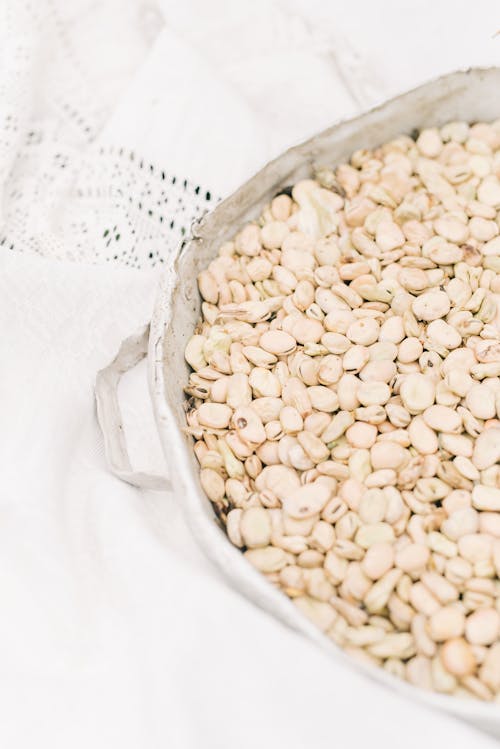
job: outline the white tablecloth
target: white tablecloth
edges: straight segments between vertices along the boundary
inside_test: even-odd
[[[199,214],[287,146],[340,119],[420,81],[453,68],[500,62],[499,13],[491,0],[420,1],[302,0],[275,1],[197,0],[143,2],[112,0],[4,0],[0,7],[0,470],[0,746],[9,749],[47,747],[54,749],[222,749],[268,747],[384,747],[493,746],[492,740],[457,722],[402,700],[327,660],[321,652],[230,591],[203,559],[181,517],[182,497],[133,489],[108,474],[95,417],[92,387],[96,371],[112,359],[122,339],[149,318],[161,264]],[[147,401],[144,371],[140,366],[121,387],[130,448],[137,468],[165,470]]]

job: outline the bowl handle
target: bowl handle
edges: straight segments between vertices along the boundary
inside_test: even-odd
[[[128,483],[141,488],[157,490],[168,490],[172,489],[170,480],[164,476],[137,471],[133,471],[128,452],[117,393],[120,380],[122,375],[139,363],[146,356],[148,348],[149,328],[148,324],[123,341],[115,358],[109,365],[97,373],[95,385],[95,393],[98,421],[103,435],[106,460],[110,471],[119,478]]]

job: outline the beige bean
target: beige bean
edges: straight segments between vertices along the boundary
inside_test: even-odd
[[[264,508],[256,507],[251,507],[243,511],[240,521],[240,532],[245,545],[249,548],[254,548],[265,547],[269,545],[271,538],[271,524],[268,512]]]
[[[362,407],[355,409],[354,414],[356,419],[361,422],[379,426],[386,422],[386,414],[385,409],[381,406],[373,405],[366,407]]]
[[[312,407],[320,411],[323,411],[327,413],[331,413],[337,410],[339,406],[339,400],[337,395],[334,391],[327,387],[322,385],[310,386],[307,391]]]
[[[353,627],[358,627],[366,624],[368,617],[366,612],[338,596],[332,596],[330,599],[330,603],[335,610]]]
[[[451,558],[457,555],[457,547],[456,543],[450,540],[443,534],[437,531],[433,531],[428,534],[428,544],[430,549],[445,557]]]
[[[431,378],[419,373],[406,375],[401,385],[400,394],[404,407],[412,414],[418,414],[433,405],[435,397],[435,383]]]
[[[246,359],[256,366],[261,366],[266,367],[276,363],[277,360],[275,355],[265,351],[261,348],[253,345],[248,345],[243,347],[242,352]]]
[[[349,563],[347,559],[330,550],[329,550],[325,556],[324,567],[326,573],[328,577],[334,585],[339,585],[345,578],[348,569]]]
[[[219,296],[219,292],[216,280],[208,270],[203,270],[198,276],[198,286],[200,294],[205,301],[211,304],[217,304]]]
[[[323,325],[318,320],[310,319],[305,317],[303,318],[298,318],[296,322],[293,324],[291,333],[294,339],[301,344],[312,343],[316,343],[320,340],[324,333]]]
[[[378,522],[365,525],[362,525],[356,533],[355,542],[364,549],[368,549],[374,544],[389,543],[394,540],[394,529],[387,523]]]
[[[325,332],[321,338],[321,344],[333,355],[343,355],[350,347],[350,341],[346,336],[335,332]]]
[[[284,405],[289,405],[294,407],[299,412],[303,419],[312,412],[312,406],[307,388],[301,380],[295,377],[291,377],[282,387],[282,398]]]
[[[462,678],[471,674],[476,670],[476,662],[470,645],[461,636],[447,640],[442,647],[440,653],[441,662],[446,670],[453,675]]]
[[[341,518],[335,524],[336,535],[339,540],[352,540],[360,526],[361,522],[357,514],[348,510],[346,513],[343,513]]]
[[[261,248],[260,235],[260,230],[258,226],[254,224],[249,224],[235,237],[235,245],[236,249],[240,254],[248,256],[254,256],[258,254]]]
[[[291,213],[292,209],[292,200],[288,195],[284,194],[280,194],[272,200],[271,205],[271,212],[274,218],[278,221],[286,221],[289,217]]]
[[[323,566],[322,565],[324,560],[323,554],[317,550],[304,548],[299,551],[294,553],[298,553],[297,560],[298,565],[306,569],[311,569]],[[300,537],[296,538],[305,546],[306,546],[305,540]]]
[[[357,601],[362,601],[367,592],[371,588],[372,582],[365,574],[359,562],[350,562],[346,577],[339,589],[341,597],[347,600],[355,599]]]
[[[287,595],[294,598],[301,594],[305,591],[304,570],[296,565],[291,565],[283,568],[279,573],[279,581]]]
[[[391,392],[389,386],[384,382],[374,382],[363,382],[358,386],[356,394],[358,400],[363,406],[381,405],[385,404],[391,396]]]
[[[424,271],[417,268],[404,268],[399,271],[398,278],[399,282],[404,288],[413,293],[424,291],[428,286],[428,280]]]
[[[404,528],[409,515],[408,511],[403,501],[400,491],[393,486],[386,485],[383,490],[387,500],[387,506],[385,520],[394,526],[395,535],[400,535]]]
[[[382,640],[369,646],[368,649],[371,654],[381,658],[396,657],[405,659],[415,654],[415,647],[413,637],[410,633],[402,633],[394,633],[389,634]]]
[[[443,143],[439,131],[434,128],[428,128],[421,131],[416,142],[419,152],[424,156],[428,158],[433,158],[439,155],[443,148]]]
[[[395,223],[391,221],[381,221],[377,226],[375,239],[377,244],[384,253],[403,246],[405,239],[404,235],[399,226]]]
[[[346,430],[346,439],[353,447],[360,448],[369,448],[374,444],[377,437],[377,427],[371,424],[360,422],[356,422]]]
[[[318,484],[314,482],[311,484],[307,484],[295,490],[287,496],[283,498],[283,508],[291,517],[299,519],[309,517],[319,512],[324,508],[330,497],[330,489],[323,484]]]
[[[282,549],[272,546],[268,546],[263,548],[250,549],[244,552],[244,555],[251,564],[256,567],[259,571],[267,573],[280,571],[287,563],[286,552]]]
[[[316,600],[308,596],[301,596],[294,598],[294,603],[300,611],[303,614],[315,624],[321,631],[326,631],[331,627],[335,620],[336,616],[336,612],[329,603]]]
[[[342,361],[343,369],[348,373],[354,374],[360,372],[369,360],[369,352],[366,347],[359,345],[353,346],[345,353]]]
[[[310,432],[316,436],[320,436],[325,430],[330,423],[331,417],[329,413],[317,411],[311,414],[304,419],[304,430]]]
[[[401,467],[409,457],[406,449],[396,442],[386,441],[384,442],[378,442],[373,445],[370,450],[370,458],[372,466],[375,470],[384,469],[397,469]]]
[[[452,445],[444,441],[443,442],[443,448],[450,452],[457,455],[453,462],[458,471],[466,478],[475,481],[480,479],[480,474],[469,458],[462,454],[456,448],[454,449]],[[456,438],[459,435],[448,435],[448,437]],[[470,454],[472,454],[472,446],[470,449]]]
[[[387,341],[396,344],[400,344],[405,337],[405,332],[403,318],[398,315],[394,315],[386,319],[380,329],[379,340],[382,341]]]
[[[500,642],[494,644],[489,648],[484,660],[479,671],[479,675],[482,681],[496,693],[500,688]]]
[[[203,468],[200,473],[200,482],[206,494],[212,502],[220,502],[223,500],[225,492],[225,485],[224,480],[218,472],[210,468]]]
[[[480,532],[489,535],[497,537],[495,538],[500,538],[500,514],[493,512],[487,512],[482,511],[479,516],[479,528]]]
[[[387,487],[395,485],[397,480],[397,475],[395,470],[391,469],[380,469],[372,472],[365,480],[365,487],[370,488]]]
[[[227,516],[226,527],[227,533],[229,538],[234,545],[241,548],[244,544],[244,542],[240,530],[240,522],[243,510],[238,508],[230,511]]]
[[[458,607],[451,604],[440,609],[431,616],[429,620],[429,632],[433,640],[437,642],[444,642],[450,639],[460,637],[463,635],[465,628],[465,617],[463,611]]]
[[[428,426],[437,431],[452,433],[461,431],[462,427],[462,421],[460,415],[452,409],[441,405],[432,405],[424,411],[422,415],[425,422]]]
[[[380,613],[385,607],[390,597],[402,574],[401,570],[395,569],[391,569],[376,581],[365,597],[364,604],[367,610],[371,613]]]
[[[333,545],[335,541],[335,532],[331,524],[323,520],[321,520],[316,522],[309,538],[309,543],[315,548],[321,552],[327,552]]]
[[[458,549],[460,556],[473,564],[490,560],[492,556],[492,549],[493,539],[489,535],[476,533],[474,534],[467,534],[458,539]]]
[[[374,581],[378,580],[387,572],[391,569],[394,563],[394,551],[392,543],[383,542],[373,544],[368,548],[361,564],[363,571],[368,578]]]
[[[472,457],[472,461],[476,468],[481,471],[486,469],[500,461],[500,428],[493,427],[482,432],[477,438],[475,443]]]
[[[417,480],[414,491],[416,498],[423,502],[434,502],[437,500],[443,499],[450,493],[450,488],[446,482],[438,478],[431,477],[429,478],[425,477]]]
[[[415,686],[425,689],[432,689],[433,685],[431,662],[429,659],[424,656],[418,655],[408,661],[406,665],[406,679]]]
[[[232,409],[236,409],[241,406],[246,406],[250,405],[252,398],[252,391],[250,385],[248,375],[241,373],[230,375],[225,382],[225,400],[228,406]],[[211,395],[214,400],[214,387],[212,386]],[[215,384],[223,382],[218,380]]]
[[[214,403],[203,403],[198,409],[198,420],[201,425],[217,429],[223,429],[228,427],[232,414],[232,409],[228,406],[224,404]]]
[[[294,338],[286,332],[277,330],[269,330],[262,334],[259,340],[259,345],[268,353],[278,356],[287,355],[293,352],[296,347],[296,342]]]
[[[305,311],[314,302],[315,294],[315,285],[308,280],[302,279],[298,283],[293,293],[292,298],[295,307],[301,311]]]
[[[205,367],[207,363],[203,353],[206,340],[205,336],[199,335],[193,335],[186,346],[184,354],[186,360],[191,367],[196,371],[197,371]]]
[[[255,411],[253,407],[242,407],[235,410],[231,420],[233,426],[239,438],[250,445],[255,446],[262,444],[266,438],[266,434],[260,417]]]
[[[354,343],[364,346],[370,345],[376,342],[378,339],[380,328],[376,320],[371,318],[364,318],[351,323],[346,332],[347,338]]]
[[[259,367],[254,367],[250,373],[248,380],[248,385],[250,386],[255,398],[264,397],[280,397],[281,393],[281,385],[277,377],[272,372],[267,369]],[[248,405],[246,396],[239,405]]]
[[[436,654],[437,648],[436,643],[431,638],[428,629],[428,621],[426,617],[418,613],[413,615],[410,625],[410,629],[414,638],[417,652],[421,655],[428,657],[432,657]]]
[[[344,374],[337,383],[337,394],[339,401],[339,408],[343,411],[351,411],[358,407],[360,403],[357,397],[357,392],[359,381],[355,375],[351,374]]]
[[[350,475],[357,476],[360,480],[364,480],[371,472],[370,455],[370,451],[363,449],[354,449],[350,455],[348,461],[348,466]]]
[[[389,341],[379,341],[369,347],[369,351],[370,361],[393,361],[396,359],[398,350],[397,346],[393,343]]]
[[[330,386],[338,382],[343,373],[342,361],[339,357],[332,354],[323,357],[320,363],[317,374],[318,381],[321,385]]]
[[[385,671],[395,677],[400,679],[404,679],[406,672],[405,664],[400,660],[396,658],[389,658],[384,661],[383,667]]]
[[[441,380],[437,383],[436,390],[436,402],[437,404],[449,407],[455,407],[460,401],[460,397],[454,392],[448,386],[445,380]]]
[[[320,463],[327,459],[329,455],[329,450],[319,438],[307,431],[302,431],[297,434],[297,439],[304,450],[314,463]]]
[[[473,453],[473,444],[470,438],[463,434],[458,434],[442,433],[439,437],[439,446],[447,452],[458,457],[459,464],[455,457],[454,464],[463,476],[467,478],[472,478],[465,473],[458,466],[465,467],[463,461],[467,460],[470,465],[469,474],[472,469],[474,472],[472,479],[480,474],[469,459]]]
[[[459,557],[455,557],[447,560],[445,566],[445,577],[456,586],[462,586],[466,581],[472,577],[473,571],[472,565],[466,560]]]
[[[416,543],[410,543],[396,552],[395,559],[395,566],[404,571],[411,574],[418,573],[424,569],[430,557],[430,552],[428,547],[424,545]]]
[[[389,360],[376,360],[374,361],[369,361],[362,369],[359,374],[360,379],[364,382],[379,382],[388,383],[393,380],[397,373],[397,368],[395,363]]]
[[[500,488],[497,488],[480,484],[476,484],[472,491],[472,505],[478,510],[500,512]]]
[[[495,465],[481,471],[480,476],[481,482],[486,486],[491,486],[495,487],[500,486],[500,466]]]
[[[350,627],[346,632],[346,639],[350,644],[363,647],[370,645],[383,639],[385,635],[384,629],[368,624],[356,628]]]
[[[422,320],[426,322],[430,322],[446,316],[450,309],[450,301],[446,293],[442,291],[430,291],[422,294],[412,303],[412,310],[418,320]]]
[[[437,452],[438,448],[438,439],[436,433],[429,427],[421,416],[416,416],[411,422],[408,427],[408,433],[411,443],[420,454],[425,455],[429,455]]]
[[[498,178],[492,174],[483,179],[477,190],[477,196],[479,201],[487,205],[490,205],[498,209],[500,206],[500,184]]]
[[[291,406],[285,406],[280,410],[279,418],[284,432],[288,434],[296,434],[303,429],[303,420],[297,409]]]
[[[441,659],[440,654],[432,659],[431,668],[433,683],[433,687],[436,691],[449,694],[453,693],[457,687],[457,681],[455,677],[446,670]]]
[[[422,354],[424,348],[418,338],[412,337],[408,337],[403,340],[399,344],[397,357],[400,362],[406,364],[417,361]]]
[[[260,491],[267,490],[271,491],[281,499],[294,491],[300,487],[300,480],[296,471],[289,467],[282,465],[273,465],[264,467],[257,477],[255,481],[256,488]]]
[[[475,611],[468,616],[465,623],[465,635],[468,642],[474,645],[490,645],[494,643],[498,640],[500,633],[500,614],[495,608],[482,608]]]
[[[306,581],[306,592],[313,598],[322,601],[329,601],[335,590],[331,583],[326,578],[325,572],[322,568],[316,567],[312,569],[305,569],[304,574]]]
[[[354,418],[351,412],[345,411],[339,411],[332,419],[330,423],[321,435],[321,439],[328,444],[339,438],[347,429],[350,426],[354,423]]]
[[[455,349],[462,345],[462,337],[459,331],[451,325],[447,323],[442,319],[438,319],[431,322],[428,326],[426,331],[429,342],[436,347],[443,347],[447,349]]]
[[[456,541],[461,537],[467,534],[472,534],[477,532],[479,527],[479,515],[473,508],[465,508],[453,512],[443,523],[440,530],[451,540]]]
[[[411,421],[412,421],[411,416],[407,410],[402,406],[396,403],[388,402],[385,406],[385,411],[390,422],[393,426],[401,428],[409,426]]]
[[[410,593],[410,603],[417,611],[429,617],[438,611],[441,607],[439,602],[425,586],[420,582],[416,582],[412,587]]]

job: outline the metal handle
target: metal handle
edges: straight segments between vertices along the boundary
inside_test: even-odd
[[[121,376],[134,367],[147,355],[149,334],[149,323],[127,339],[123,341],[115,358],[109,365],[97,373],[95,385],[95,393],[98,421],[103,435],[105,454],[108,466],[112,473],[124,481],[140,488],[158,490],[171,490],[171,484],[168,478],[164,476],[137,471],[133,471],[126,442],[117,392]]]

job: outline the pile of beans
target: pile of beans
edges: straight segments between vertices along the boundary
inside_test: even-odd
[[[360,150],[336,169],[324,168],[276,196],[257,219],[220,247],[219,255],[198,277],[203,316],[184,353],[192,371],[186,391],[187,432],[194,437],[202,484],[233,544],[321,630],[349,653],[421,687],[444,693],[500,701],[500,120],[491,124],[455,122],[422,131],[415,140],[404,135],[373,150]]]

